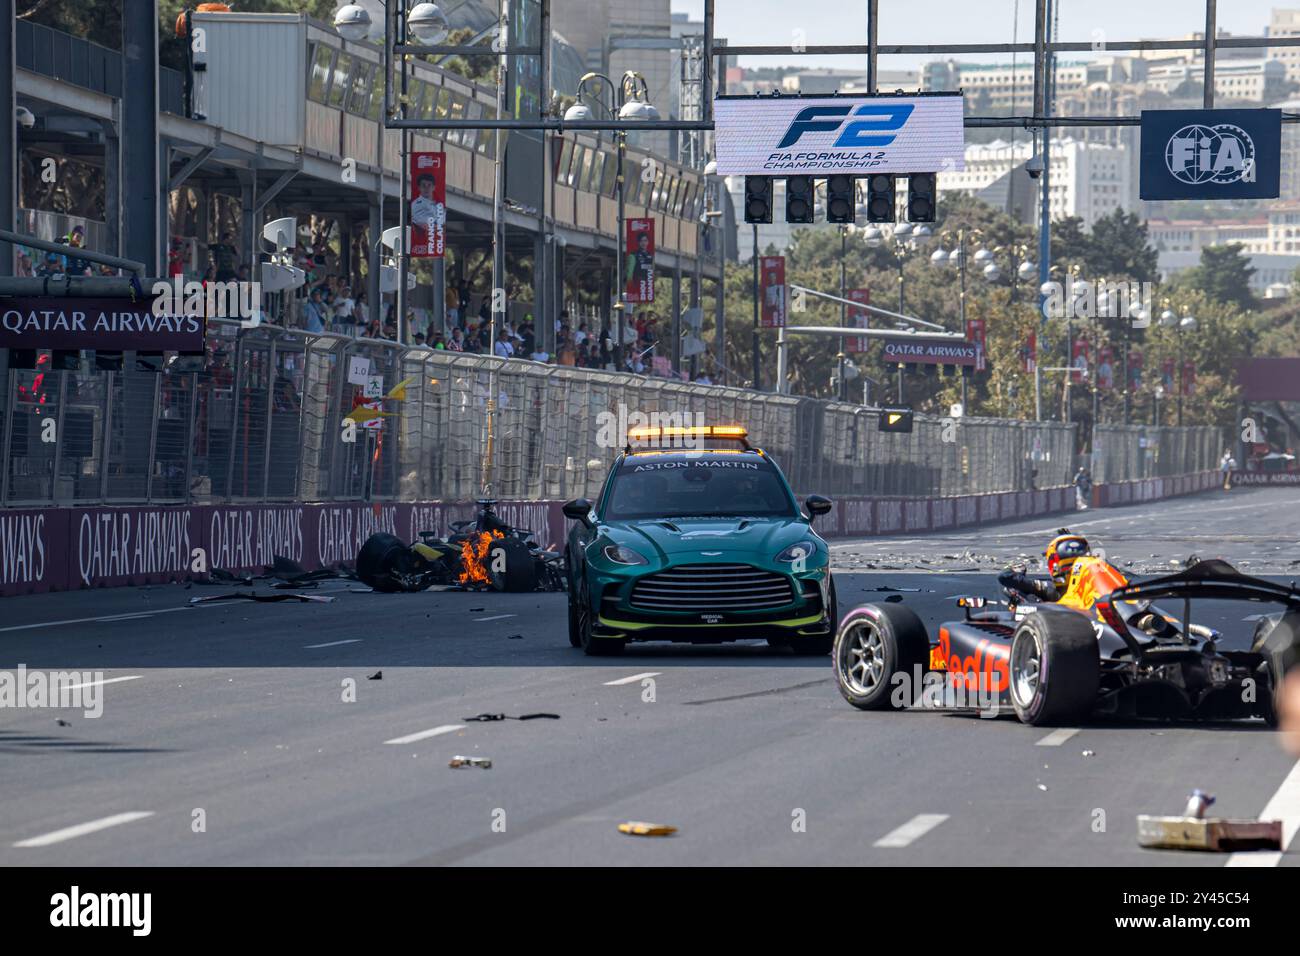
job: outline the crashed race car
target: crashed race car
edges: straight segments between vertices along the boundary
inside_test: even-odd
[[[445,540],[430,531],[419,532],[421,540],[408,545],[395,535],[379,531],[368,538],[357,555],[356,576],[377,592],[418,592],[438,585],[461,586],[467,589],[525,592],[537,590],[560,590],[564,585],[563,558],[558,553],[541,548],[533,532],[513,528],[496,514],[494,499],[478,499],[476,518],[451,523],[452,534]]]
[[[1271,726],[1277,725],[1277,693],[1285,674],[1300,661],[1300,589],[1245,575],[1222,560],[1201,560],[1179,572],[1134,584],[1101,557],[1089,555],[1073,561],[1065,593],[1054,603],[1038,603],[1011,589],[1004,603],[977,597],[958,598],[966,618],[942,624],[933,642],[915,612],[901,604],[867,604],[851,610],[839,624],[832,656],[835,677],[842,697],[859,709],[926,707],[1014,714],[1029,725],[1072,725],[1097,717],[1225,720],[1261,717]],[[1193,621],[1192,602],[1206,599],[1274,604],[1278,610],[1257,616],[1248,650],[1222,650],[1223,634]],[[1157,601],[1181,602],[1181,619],[1158,608]]]

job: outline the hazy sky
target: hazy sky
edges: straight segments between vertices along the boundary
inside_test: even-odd
[[[1019,42],[1031,42],[1035,0],[880,0],[879,42],[886,43],[918,43],[1011,42],[1014,31]],[[790,43],[795,30],[803,30],[807,45],[865,42],[866,4],[863,0],[715,0],[716,34],[734,44],[772,45]],[[1087,41],[1103,36],[1117,40],[1171,38],[1204,29],[1204,2],[1197,0],[1058,0],[1060,29],[1058,40]],[[1290,6],[1264,0],[1218,0],[1218,27],[1237,35],[1263,35],[1272,8]],[[846,68],[858,65],[853,57],[811,57],[792,53],[786,56],[754,58],[741,64],[750,66],[802,64]],[[880,69],[914,68],[931,57],[881,57]],[[672,9],[702,17],[704,0],[672,0]],[[989,62],[994,56],[972,58]]]

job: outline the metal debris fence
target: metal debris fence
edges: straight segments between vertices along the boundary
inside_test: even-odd
[[[772,453],[798,492],[864,496],[946,496],[1044,488],[1069,481],[1075,425],[988,419],[941,419],[917,414],[911,434],[879,432],[877,410],[848,404],[647,377],[408,347],[388,342],[213,322],[202,367],[173,362],[160,371],[135,368],[10,370],[3,406],[4,469],[0,484],[0,505],[197,504],[230,502],[468,500],[485,494],[504,499],[557,499],[596,495],[633,414],[682,417],[666,421],[744,423],[754,441]],[[1213,468],[1221,440],[1216,429],[1099,427],[1095,480],[1116,481]],[[381,402],[387,416],[349,436],[342,419],[361,401],[364,358],[384,394],[408,379],[405,400]],[[489,414],[494,369],[496,413]]]

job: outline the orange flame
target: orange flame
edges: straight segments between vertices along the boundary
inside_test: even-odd
[[[487,560],[488,553],[493,541],[504,538],[501,532],[493,530],[474,534],[461,543],[462,570],[459,576],[459,582],[464,585],[474,585],[487,586],[491,584],[491,578],[488,571]]]

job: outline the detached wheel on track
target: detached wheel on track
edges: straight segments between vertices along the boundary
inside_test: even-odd
[[[911,609],[901,604],[869,604],[855,608],[846,615],[835,636],[832,656],[834,673],[840,694],[853,706],[863,710],[884,709],[897,706],[893,701],[895,686],[901,686],[901,699],[909,707],[922,688],[912,685],[918,675],[923,675],[928,665],[929,639],[924,625]],[[906,675],[906,682],[896,685],[893,679],[896,674]]]
[[[1024,618],[1013,636],[1010,664],[1010,696],[1017,715],[1023,723],[1035,726],[1079,723],[1089,716],[1096,702],[1099,683],[1099,652],[1096,634],[1090,620],[1081,613],[1064,610],[1039,610]]]

